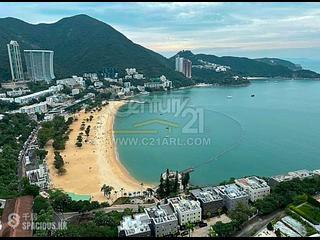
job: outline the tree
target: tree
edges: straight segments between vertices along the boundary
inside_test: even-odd
[[[275,230],[274,229],[274,228],[271,222],[270,221],[267,225],[267,229],[271,231]]]
[[[90,132],[90,125],[88,126],[87,127],[85,131],[87,138],[89,136]]]
[[[186,229],[187,228],[189,233],[189,237],[191,237],[191,232],[195,231],[194,230],[195,225],[189,221],[186,225]]]
[[[275,230],[275,233],[277,237],[281,237],[281,232],[279,228]]]
[[[109,185],[104,184],[101,189],[102,192],[103,190],[104,196],[108,196],[110,199],[111,192],[114,188],[111,186],[107,186]]]
[[[182,182],[183,188],[185,191],[187,186],[188,186],[190,178],[189,172],[182,174]]]
[[[55,151],[54,154],[54,161],[53,163],[55,168],[59,171],[61,171],[64,165],[64,162],[62,157],[58,151]]]
[[[222,208],[218,208],[217,211],[219,217],[220,217],[223,211],[223,209]]]
[[[214,229],[212,225],[209,229],[209,236],[212,237],[217,237],[217,234]]]
[[[33,211],[34,213],[39,214],[41,210],[45,210],[46,211],[50,206],[50,205],[47,199],[43,198],[43,197],[39,195],[35,197],[33,204]]]
[[[27,177],[25,177],[21,180],[22,182],[22,190],[21,195],[31,195],[35,197],[39,195],[39,191],[40,189],[39,187],[35,185],[31,185],[29,182],[29,181]]]
[[[174,192],[178,192],[179,188],[179,184],[178,179],[179,175],[177,170],[175,174],[174,186],[173,190]]]
[[[167,169],[166,172],[165,187],[165,193],[167,197],[170,193],[170,184],[169,173],[169,169]]]
[[[218,237],[226,237],[231,235],[234,231],[234,223],[232,222],[227,223],[223,223],[220,221],[217,222],[217,223],[212,226],[214,231],[217,233]]]
[[[162,174],[160,177],[160,184],[158,189],[157,190],[158,193],[161,198],[165,195],[165,193],[163,179]]]

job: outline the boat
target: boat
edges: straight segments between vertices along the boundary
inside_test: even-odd
[[[140,93],[143,95],[147,95],[151,94],[147,91],[144,91]]]
[[[255,97],[255,94],[251,94],[251,97]]]
[[[226,97],[229,99],[231,99],[233,97],[230,95]]]

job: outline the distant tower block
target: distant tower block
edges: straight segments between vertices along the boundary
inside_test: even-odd
[[[17,41],[12,41],[12,39],[8,45],[7,43],[7,46],[9,58],[10,67],[12,79],[13,82],[20,81],[24,80],[23,70],[21,57],[20,48],[20,47]]]
[[[32,81],[44,81],[48,83],[55,78],[53,64],[53,57],[54,53],[53,51],[45,50],[24,50],[24,52],[26,63],[27,68],[28,76]]]

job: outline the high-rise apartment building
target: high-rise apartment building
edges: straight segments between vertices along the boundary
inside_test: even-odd
[[[183,73],[187,78],[191,78],[192,74],[191,76],[192,70],[191,72],[192,66],[192,62],[190,60],[177,56],[176,59],[175,66],[175,70]]]
[[[21,57],[20,48],[20,47],[17,41],[12,41],[12,39],[8,45],[7,43],[7,46],[9,58],[10,67],[12,79],[14,81],[19,81],[24,80],[23,70]]]
[[[53,79],[55,78],[53,66],[53,57],[54,53],[53,51],[45,50],[24,50],[24,52],[26,63],[28,75],[29,79],[33,81],[44,81],[49,82]]]

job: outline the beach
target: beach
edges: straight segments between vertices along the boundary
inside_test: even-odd
[[[124,101],[110,101],[108,105],[102,107],[102,111],[97,111],[85,113],[84,110],[74,115],[78,120],[73,122],[70,126],[71,131],[64,150],[59,152],[64,159],[65,165],[66,173],[62,175],[58,175],[56,170],[53,165],[54,159],[54,151],[50,143],[47,144],[46,149],[48,151],[47,160],[50,176],[51,184],[51,188],[57,188],[62,189],[66,192],[71,192],[77,194],[83,194],[90,195],[92,201],[104,202],[105,201],[112,202],[118,197],[125,193],[145,190],[149,186],[145,184],[142,187],[141,183],[132,177],[119,160],[115,142],[113,140],[113,126],[117,110],[126,103]],[[78,136],[81,131],[80,128],[83,121],[85,124],[85,128],[90,125],[91,130],[88,138],[83,133],[83,146],[79,148],[75,145]],[[114,187],[110,198],[104,196],[101,187],[105,184]],[[86,120],[91,114],[93,117],[91,121]]]

